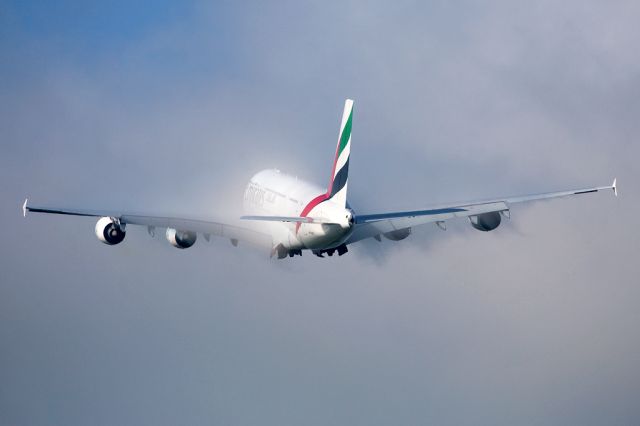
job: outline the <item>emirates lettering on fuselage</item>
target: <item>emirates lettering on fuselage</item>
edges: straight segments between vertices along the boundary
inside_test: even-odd
[[[257,207],[262,207],[264,204],[265,194],[265,190],[252,183],[247,186],[245,193],[244,201],[247,203]]]
[[[287,198],[283,195],[264,187],[258,185],[252,182],[250,182],[244,194],[244,201],[249,204],[253,205],[254,207],[258,207],[262,208],[265,207],[265,204],[275,204],[278,197]],[[289,201],[296,203],[298,201],[289,197]]]

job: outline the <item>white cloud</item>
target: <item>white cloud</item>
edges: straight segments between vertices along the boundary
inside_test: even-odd
[[[0,285],[0,383],[8,384],[0,396],[0,423],[155,423],[424,423],[601,424],[615,418],[626,424],[638,419],[637,326],[637,199],[635,190],[639,101],[636,8],[634,2],[414,3],[265,4],[258,2],[235,7],[199,6],[196,16],[145,34],[122,50],[58,57],[68,41],[31,39],[28,32],[12,36],[16,46],[1,45],[16,66],[3,73],[0,158],[1,217],[5,227]],[[477,233],[462,221],[444,233],[434,228],[416,231],[409,241],[353,246],[346,258],[321,260],[309,255],[279,264],[219,240],[180,252],[136,229],[121,247],[104,247],[93,238],[91,221],[33,216],[22,220],[19,209],[23,194],[45,202],[145,209],[211,209],[223,183],[236,191],[253,170],[291,163],[291,172],[323,183],[330,163],[342,99],[348,95],[356,98],[351,192],[361,210],[419,207],[430,203],[605,183],[616,174],[621,182],[620,198],[604,194],[513,209],[511,221],[491,234]]]

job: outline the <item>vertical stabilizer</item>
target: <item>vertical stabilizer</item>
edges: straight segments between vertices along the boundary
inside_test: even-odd
[[[342,206],[346,206],[349,162],[350,152],[353,109],[353,100],[347,99],[345,103],[337,146],[335,156],[331,178],[328,188],[327,197]]]

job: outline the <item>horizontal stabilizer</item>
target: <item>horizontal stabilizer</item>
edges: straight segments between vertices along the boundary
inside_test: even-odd
[[[322,218],[310,217],[303,217],[295,216],[291,217],[287,216],[241,216],[241,219],[245,220],[268,221],[285,222],[302,223],[325,224],[338,224],[334,222],[327,219]]]

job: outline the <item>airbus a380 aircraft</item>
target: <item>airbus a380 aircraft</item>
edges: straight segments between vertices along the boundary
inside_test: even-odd
[[[252,177],[244,193],[244,207],[247,215],[241,217],[242,221],[221,222],[156,215],[143,215],[120,212],[94,211],[81,209],[32,206],[25,200],[22,213],[32,212],[99,217],[95,229],[98,239],[108,245],[120,244],[124,239],[127,225],[144,225],[152,236],[156,227],[166,228],[166,238],[174,247],[183,249],[193,246],[199,233],[207,240],[213,235],[230,239],[234,247],[241,241],[268,248],[280,259],[302,254],[302,250],[310,250],[319,257],[332,256],[336,251],[340,256],[348,251],[347,246],[372,236],[380,242],[382,236],[394,241],[402,240],[409,236],[413,227],[433,222],[443,229],[445,221],[456,218],[468,218],[474,228],[481,231],[492,231],[500,225],[502,216],[509,216],[510,205],[523,202],[585,194],[611,188],[617,196],[616,179],[612,185],[540,194],[498,198],[493,200],[449,205],[410,211],[366,214],[357,214],[351,209],[347,200],[347,191],[353,111],[353,100],[347,99],[345,105],[330,181],[326,189],[274,170],[264,170]]]

